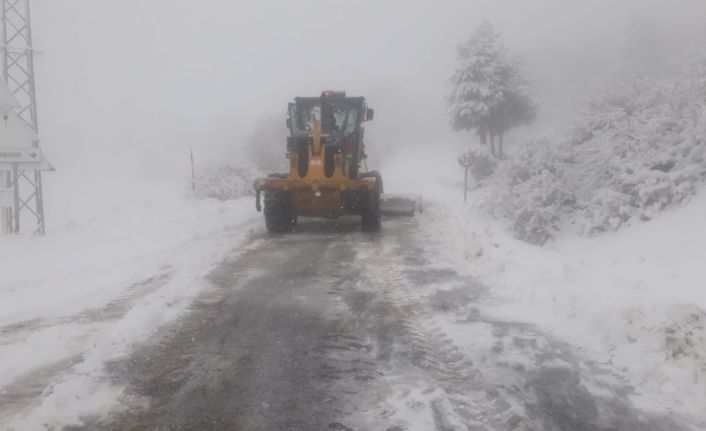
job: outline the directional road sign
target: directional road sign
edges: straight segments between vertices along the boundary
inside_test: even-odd
[[[35,147],[0,147],[0,163],[40,163],[44,160],[40,149]]]

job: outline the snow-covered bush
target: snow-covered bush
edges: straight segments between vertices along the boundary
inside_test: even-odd
[[[701,183],[706,182],[706,61],[695,61],[683,69],[679,76],[670,79],[633,78],[589,100],[580,119],[574,123],[566,138],[555,142],[543,141],[527,143],[525,150],[498,169],[490,184],[493,189],[484,203],[495,214],[501,214],[509,223],[517,237],[541,245],[564,224],[573,224],[583,234],[593,234],[617,229],[634,219],[649,220],[662,210],[688,201]]]
[[[473,168],[471,169],[473,176],[477,182],[481,182],[491,177],[497,168],[497,162],[491,155],[484,151],[479,150],[477,151],[470,151],[474,159]]]
[[[562,182],[562,164],[557,162],[548,142],[529,143],[522,152],[499,166],[491,187],[493,192],[488,195],[484,203],[494,215],[509,220],[514,235],[518,238],[537,245],[543,245],[559,230],[565,215],[574,209],[575,199],[572,192]]]
[[[706,166],[704,159],[703,113],[705,104],[703,82],[706,77],[706,68],[691,65],[675,80],[634,79],[588,103],[586,114],[577,124],[573,136],[565,144],[565,150],[575,162],[574,169],[567,170],[567,179],[583,202],[584,210],[578,220],[581,230],[588,234],[617,229],[634,218],[650,219],[663,209],[683,203],[695,193],[697,184],[706,180]]]
[[[254,195],[254,179],[270,174],[286,172],[288,168],[285,145],[287,133],[284,117],[278,115],[262,116],[255,122],[252,132],[245,137],[243,141],[233,146],[228,154],[224,156],[225,162],[211,164],[197,169],[196,190],[193,196],[198,199],[214,198],[222,201],[241,197]]]
[[[254,195],[253,183],[256,178],[262,175],[260,171],[247,164],[240,165],[223,163],[206,167],[200,170],[196,180],[196,188],[195,197],[199,199],[213,198],[223,201],[241,197]]]

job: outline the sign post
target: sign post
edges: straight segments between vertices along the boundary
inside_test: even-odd
[[[467,201],[468,181],[469,168],[473,165],[474,161],[474,156],[470,153],[464,153],[459,156],[458,161],[460,165],[464,168],[464,203],[468,202]]]

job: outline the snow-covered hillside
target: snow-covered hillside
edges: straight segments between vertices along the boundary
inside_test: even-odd
[[[508,228],[516,237],[534,244],[543,244],[562,231],[570,230],[589,235],[616,230],[637,220],[651,219],[661,210],[679,205],[689,200],[706,177],[706,59],[687,62],[677,74],[660,78],[630,76],[620,84],[605,89],[589,99],[581,116],[574,121],[567,136],[556,139],[540,139],[519,144],[513,157],[499,164],[496,172],[488,181],[488,191],[480,201],[487,212],[505,220]]]

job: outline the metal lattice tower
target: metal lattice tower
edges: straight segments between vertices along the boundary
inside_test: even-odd
[[[12,93],[20,104],[20,108],[15,111],[36,133],[38,129],[34,68],[34,53],[31,33],[29,0],[0,0],[0,25],[2,30],[0,44],[0,52],[2,59],[2,76]],[[24,170],[17,164],[7,176],[7,184],[15,190],[15,204],[8,220],[8,231],[20,234],[20,222],[27,219],[37,221],[33,233],[43,235],[45,231],[45,224],[42,189],[42,176],[40,170]],[[39,147],[39,142],[33,142],[34,147]]]

